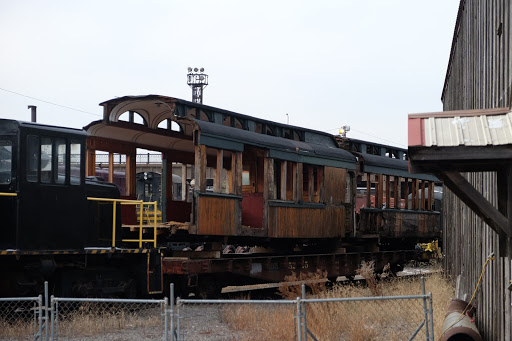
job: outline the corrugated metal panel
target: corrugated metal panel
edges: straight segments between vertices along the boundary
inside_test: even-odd
[[[472,146],[503,145],[512,144],[512,113],[507,113],[499,115],[451,116],[453,117],[446,117],[448,112],[444,112],[442,117],[434,117],[436,116],[422,118],[423,122],[423,126],[424,146],[430,147],[435,146],[443,147],[454,146]]]

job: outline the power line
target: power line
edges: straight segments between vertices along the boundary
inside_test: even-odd
[[[2,88],[0,88],[0,90],[14,94],[31,99],[49,104],[60,107],[80,112],[91,115],[96,116],[102,117],[102,115],[93,113],[78,109],[63,105],[62,105],[44,100],[33,97],[9,90]]]

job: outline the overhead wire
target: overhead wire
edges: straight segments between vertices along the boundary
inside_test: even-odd
[[[93,113],[79,109],[55,103],[45,100],[37,98],[23,94],[17,92],[2,88],[0,88],[0,90],[14,94],[20,96],[32,99],[38,101],[53,105],[71,110],[76,111],[95,116],[97,116],[101,117],[103,115]]]

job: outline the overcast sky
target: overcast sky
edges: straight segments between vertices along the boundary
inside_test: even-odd
[[[240,0],[148,1],[82,1],[0,0],[0,118],[30,119],[29,104],[38,106],[38,122],[80,128],[103,115],[99,103],[119,96],[155,94],[191,100],[191,90],[186,83],[187,67],[204,67],[210,82],[204,92],[205,104],[286,124],[288,114],[290,124],[335,133],[342,124],[352,126],[348,136],[407,148],[407,113],[442,111],[441,96],[456,18],[459,0],[388,0],[244,1]]]

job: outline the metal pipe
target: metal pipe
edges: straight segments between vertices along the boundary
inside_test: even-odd
[[[48,287],[48,283],[46,280],[44,283],[45,303],[45,340],[48,340],[49,338],[48,321],[49,323],[49,310],[48,306],[49,302],[49,298],[48,291],[49,293]]]
[[[169,316],[168,315],[168,311],[167,307],[168,307],[167,299],[165,296],[163,302],[164,308],[163,306],[164,322],[164,340],[167,341],[168,341],[168,320]]]
[[[36,117],[36,112],[37,106],[31,105],[30,106],[29,104],[28,109],[31,109],[31,122],[37,122]]]
[[[297,319],[297,325],[298,337],[298,341],[302,341],[302,332],[301,305],[301,301],[299,297],[297,297],[296,301]]]
[[[423,300],[424,316],[424,320],[426,324],[425,334],[426,336],[426,340],[429,341],[430,341],[429,332],[428,316],[427,305],[427,300],[424,296]],[[425,279],[422,275],[421,280],[422,290],[422,294],[425,295],[426,293],[425,283]]]
[[[306,305],[303,301],[302,303],[302,307],[301,308],[303,329],[304,337],[304,341],[307,341],[308,334],[307,331],[306,312]],[[306,299],[306,287],[304,283],[302,285],[302,298],[303,300]]]
[[[170,315],[171,319],[170,323],[171,335],[171,341],[173,341],[175,340],[174,335],[174,283],[171,283],[170,286]]]
[[[177,311],[177,336],[176,334],[177,341],[181,340],[180,339],[180,327],[181,322],[180,321],[181,317],[180,315],[180,311],[181,301],[179,296],[176,301]]]

